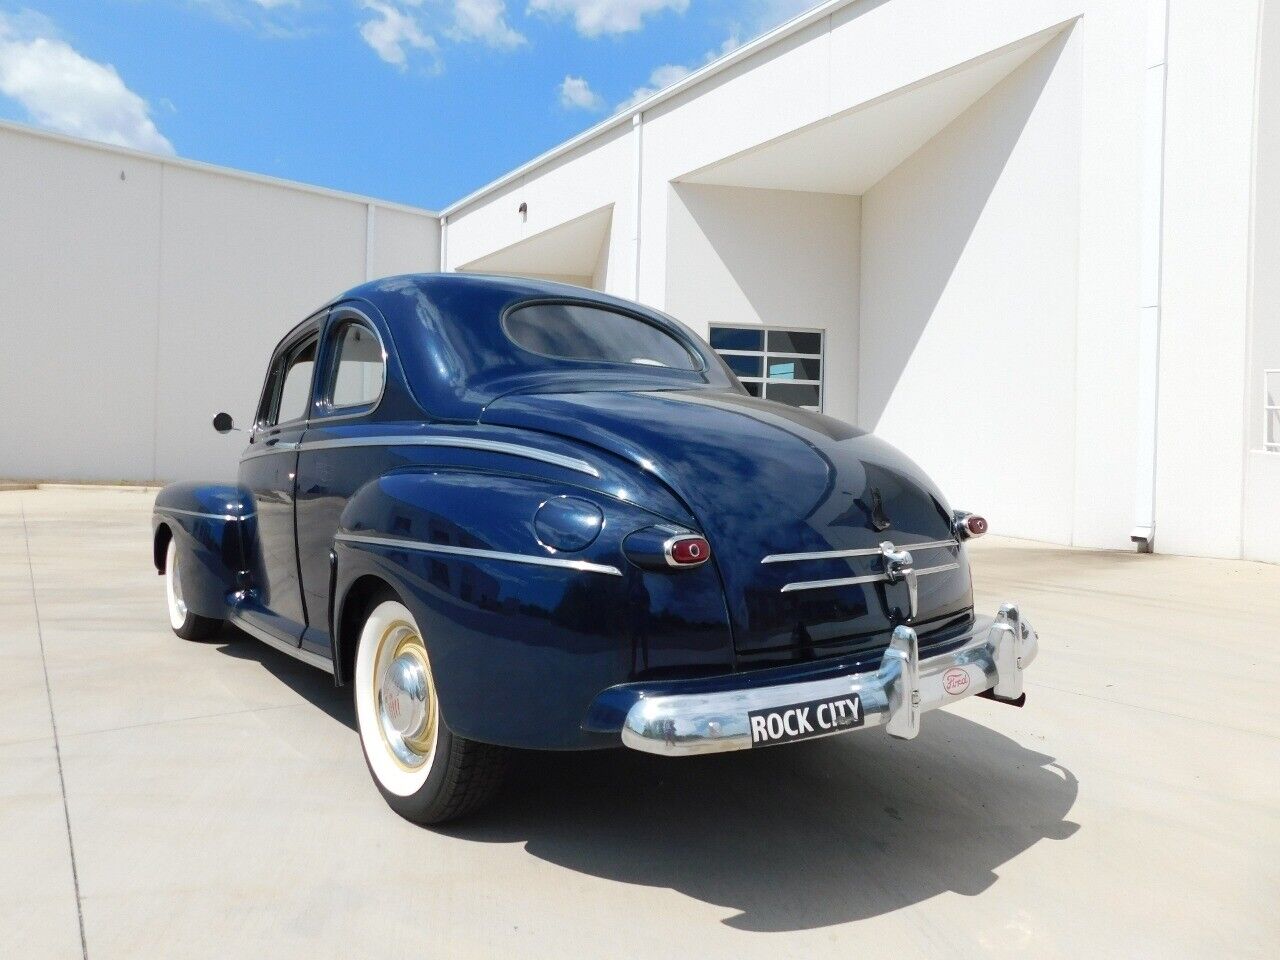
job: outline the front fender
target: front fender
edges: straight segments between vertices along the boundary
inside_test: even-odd
[[[247,585],[248,558],[256,535],[256,524],[251,493],[237,485],[184,482],[167,485],[157,495],[152,515],[153,561],[159,574],[164,572],[165,554],[170,538],[175,542],[182,561],[184,601],[195,614],[214,619],[225,619],[229,611],[229,595]]]
[[[732,667],[732,643],[719,576],[712,563],[690,570],[642,571],[622,556],[623,538],[661,519],[633,504],[568,484],[524,476],[456,470],[411,470],[386,474],[359,490],[344,508],[336,541],[335,626],[352,621],[344,607],[354,585],[373,577],[390,585],[414,614],[427,645],[446,723],[452,731],[470,739],[529,748],[577,748],[603,745],[605,741],[582,729],[592,699],[607,686],[676,668],[718,672]],[[535,527],[534,517],[543,503],[569,497],[596,505],[603,518],[597,537],[579,550],[547,547],[548,524]],[[347,661],[359,629],[342,629],[336,634],[338,663]]]

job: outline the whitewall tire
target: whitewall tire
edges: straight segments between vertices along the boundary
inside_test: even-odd
[[[164,578],[167,610],[171,627],[178,636],[190,640],[201,640],[210,638],[219,632],[223,624],[222,620],[195,615],[188,607],[185,600],[181,560],[175,537],[170,536],[166,554]]]
[[[365,618],[357,646],[353,682],[356,713],[363,752],[373,779],[390,806],[404,818],[423,824],[444,822],[470,812],[495,792],[501,781],[503,752],[497,747],[470,741],[451,733],[445,724],[425,639],[411,612],[398,600],[388,597],[375,600]]]

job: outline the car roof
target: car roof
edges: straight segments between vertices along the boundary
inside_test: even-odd
[[[733,382],[717,355],[698,336],[673,318],[637,303],[578,286],[529,278],[468,274],[403,274],[367,282],[332,300],[330,307],[366,304],[375,308],[385,324],[409,390],[427,415],[441,419],[477,421],[485,405],[504,393],[538,390],[629,389],[685,389],[709,386],[732,387]],[[578,303],[629,315],[662,329],[685,345],[701,361],[703,369],[695,371],[547,357],[522,349],[508,338],[501,323],[505,313],[522,304],[541,301]]]

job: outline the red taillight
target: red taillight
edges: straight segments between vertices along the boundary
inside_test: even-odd
[[[988,522],[984,517],[973,514],[968,514],[960,518],[960,524],[962,534],[968,538],[979,537],[985,534],[988,530]]]
[[[665,551],[668,562],[674,566],[687,566],[696,565],[706,562],[710,556],[710,545],[705,538],[698,536],[683,536],[673,538],[667,542]]]

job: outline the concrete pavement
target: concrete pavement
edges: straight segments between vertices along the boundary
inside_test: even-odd
[[[926,716],[919,740],[899,743],[876,731],[755,753],[671,761],[631,753],[523,756],[505,798],[476,818],[435,832],[410,826],[385,808],[363,765],[348,698],[326,676],[231,630],[212,644],[185,643],[171,634],[150,558],[147,491],[47,489],[0,491],[0,953],[11,958],[266,957],[735,957],[1277,957],[1280,945],[1280,568],[1248,563],[1074,551],[990,538],[974,546],[975,582],[982,609],[1016,598],[1042,637],[1023,711],[977,699]]]

